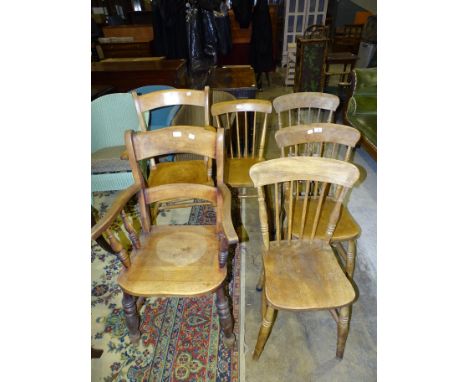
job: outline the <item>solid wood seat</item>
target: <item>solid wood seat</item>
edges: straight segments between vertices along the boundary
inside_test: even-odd
[[[221,327],[224,334],[223,340],[228,348],[234,344],[235,338],[232,331],[233,323],[223,285],[227,274],[228,246],[239,242],[231,220],[231,194],[224,182],[224,132],[222,128],[218,132],[195,126],[175,126],[157,130],[142,132],[126,131],[125,138],[128,155],[135,183],[118,195],[106,214],[92,229],[91,239],[95,240],[105,233],[114,254],[122,261],[123,268],[118,278],[118,282],[123,292],[122,303],[128,330],[131,341],[137,343],[140,336],[140,321],[138,311],[146,297],[191,297],[215,291],[217,308]],[[216,161],[216,184],[211,185],[195,183],[179,183],[148,185],[142,170],[142,163],[150,158],[181,152],[193,153]],[[213,207],[216,217],[216,225],[173,225],[163,226],[153,225],[149,206],[154,203],[162,203],[174,200],[199,200]],[[141,233],[133,227],[133,217],[127,216],[124,207],[134,195],[138,196],[139,213]],[[132,245],[131,253],[119,240],[120,234],[114,235],[116,219],[119,214]]]
[[[357,237],[361,234],[361,229],[350,213],[346,206],[343,206],[337,225],[332,237],[332,241],[343,241],[352,239]],[[321,218],[318,223],[316,235],[317,239],[324,239],[326,236],[327,222],[333,209],[335,204],[333,200],[326,200],[322,207]],[[304,201],[302,198],[294,202],[294,209],[292,225],[292,235],[299,238],[301,230],[301,219]],[[318,199],[312,199],[307,204],[307,208],[305,224],[303,230],[306,232],[311,232],[313,221],[318,204]]]
[[[249,172],[250,168],[255,164],[260,162],[265,159],[259,158],[226,158],[226,183],[233,187],[237,188],[246,187],[254,187],[250,177]]]
[[[208,177],[206,165],[203,160],[185,160],[183,161],[158,163],[155,170],[150,172],[148,179],[148,185],[151,187],[165,184],[180,183],[191,183],[213,185],[213,179]]]
[[[184,226],[152,226],[150,233],[144,235],[140,238],[141,248],[134,251],[131,256],[132,267],[126,269],[120,274],[118,281],[123,290],[134,296],[194,296],[212,292],[222,283],[226,276],[226,267],[220,268],[218,262],[219,243],[216,234],[216,226]]]
[[[331,241],[341,213],[343,203],[349,191],[360,177],[358,167],[344,161],[318,157],[296,156],[274,159],[253,165],[250,170],[250,175],[258,193],[260,225],[263,242],[262,253],[264,276],[261,280],[263,292],[262,305],[262,321],[253,357],[257,360],[262,353],[276,317],[278,310],[300,311],[305,310],[329,310],[338,327],[338,335],[336,356],[342,359],[349,330],[350,307],[356,297],[353,285],[350,280],[348,263],[345,270],[343,270],[331,246]],[[274,207],[269,220],[265,199],[268,194],[272,195]],[[294,234],[293,215],[298,215],[300,224],[295,226],[298,234]],[[323,239],[318,237],[319,226],[325,226]],[[309,206],[315,203],[313,216],[308,216]],[[270,233],[275,235],[275,240],[270,240]],[[312,128],[311,135],[316,134]],[[324,213],[325,207],[330,210]],[[296,146],[295,154],[299,153]]]
[[[293,241],[270,242],[270,248],[264,252],[263,256],[265,271],[265,291],[267,300],[275,309],[294,310],[307,310],[336,308],[349,304],[354,300],[356,295],[353,287],[342,270],[330,246],[322,241],[315,241],[311,243],[307,241],[293,240]]]

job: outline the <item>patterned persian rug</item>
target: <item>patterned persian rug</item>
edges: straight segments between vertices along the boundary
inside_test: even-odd
[[[195,298],[157,298],[147,299],[140,311],[141,322],[140,327],[142,335],[137,346],[132,345],[128,336],[121,302],[122,292],[115,281],[122,267],[116,256],[106,252],[93,242],[92,247],[92,284],[91,288],[92,348],[103,350],[101,357],[92,359],[92,381],[146,381],[150,382],[169,381],[199,382],[218,381],[238,381],[239,340],[232,351],[224,346],[216,307],[214,294]],[[184,208],[169,210],[158,215],[158,224],[212,224],[215,220],[214,210],[206,206],[196,206],[191,208]],[[237,339],[239,339],[240,261],[240,256],[237,249],[231,260],[228,275],[233,275],[229,283],[230,301],[235,322],[234,329]],[[116,192],[95,193],[94,205],[102,215],[109,208]],[[136,202],[132,202],[127,213],[134,218],[138,215]],[[125,241],[126,237],[120,231],[119,236]]]

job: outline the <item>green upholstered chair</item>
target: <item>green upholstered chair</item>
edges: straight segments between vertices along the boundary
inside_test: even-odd
[[[377,156],[377,68],[353,69],[352,79],[353,85],[353,93],[348,103],[346,114],[347,123],[360,131],[362,136],[362,142],[364,147],[375,160]]]
[[[115,93],[100,97],[91,103],[91,127],[92,131],[91,148],[92,155],[91,160],[92,192],[101,191],[121,190],[126,188],[133,184],[133,178],[128,159],[127,161],[119,158],[125,150],[124,134],[126,130],[140,130],[138,118],[131,93]],[[146,121],[149,115],[145,115]]]

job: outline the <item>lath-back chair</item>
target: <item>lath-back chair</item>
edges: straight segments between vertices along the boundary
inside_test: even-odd
[[[169,106],[184,105],[197,106],[204,109],[204,128],[214,131],[213,127],[209,126],[209,86],[203,90],[181,89],[162,90],[139,95],[134,90],[132,93],[140,124],[140,128],[143,132],[147,130],[147,126],[144,119],[144,113],[156,109]],[[187,160],[177,160],[174,162],[160,162],[154,158],[150,158],[148,185],[153,186],[176,183],[192,183],[209,185],[213,185],[212,162],[208,156],[203,159]],[[159,209],[163,209],[176,208],[187,205],[184,201],[180,201],[182,204],[169,201],[168,203],[156,204],[156,216]]]
[[[262,304],[262,315],[263,319],[253,357],[258,360],[262,352],[278,310],[300,311],[329,310],[338,327],[338,336],[336,356],[342,359],[349,328],[349,317],[350,307],[356,296],[354,288],[339,263],[330,244],[339,216],[343,200],[350,189],[359,178],[359,170],[353,164],[328,158],[294,157],[274,159],[254,165],[249,172],[258,191],[259,212],[263,244],[263,261],[265,274]],[[296,239],[293,234],[292,225],[294,214],[298,212],[294,207],[297,194],[303,194],[304,207],[300,214],[300,234]],[[274,188],[274,216],[269,227],[265,199],[265,186]],[[312,192],[318,188],[318,204],[311,228],[306,226],[307,202],[316,198]],[[324,205],[331,198],[335,207],[322,224],[324,216],[320,214]],[[327,227],[325,237],[321,238],[317,236],[317,229],[320,223]],[[280,196],[287,192],[292,203],[284,204],[286,199]],[[270,242],[270,228],[274,228],[276,238]],[[332,195],[329,190],[335,190]],[[280,217],[284,213],[284,220]]]
[[[317,92],[299,92],[282,95],[273,100],[273,106],[277,114],[278,120],[278,126],[280,129],[284,127],[305,123],[322,122],[334,122],[335,116],[335,112],[339,105],[340,99],[335,95]]]
[[[140,336],[138,311],[146,297],[168,297],[172,296],[185,297],[198,296],[216,291],[216,301],[225,343],[230,346],[234,343],[233,323],[223,286],[227,271],[228,246],[239,242],[231,222],[231,193],[223,181],[224,132],[221,128],[218,133],[194,126],[176,126],[148,132],[126,131],[125,138],[127,149],[134,179],[134,184],[117,196],[114,202],[106,214],[92,229],[91,235],[92,241],[104,234],[123,265],[118,282],[123,291],[123,306],[131,342],[137,342]],[[148,185],[139,165],[139,161],[165,154],[173,154],[180,152],[190,152],[208,157],[217,161],[217,186],[189,183],[168,184],[153,186]],[[205,200],[215,207],[216,215],[216,225],[151,225],[149,204],[173,198],[195,198]],[[137,193],[142,227],[140,235],[133,226],[130,218],[125,214],[124,206]],[[133,248],[130,255],[110,228],[120,214]]]
[[[215,120],[215,125],[217,128],[224,127],[226,134],[226,184],[238,190],[244,191],[238,196],[243,197],[247,196],[245,190],[254,186],[249,176],[249,171],[252,165],[265,160],[264,152],[266,132],[269,114],[272,112],[272,105],[270,101],[257,99],[237,99],[237,100],[221,102],[212,105],[211,112]]]

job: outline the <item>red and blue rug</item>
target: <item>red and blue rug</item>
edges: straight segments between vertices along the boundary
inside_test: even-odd
[[[92,337],[92,348],[104,350],[101,358],[92,359],[92,381],[146,381],[150,382],[169,381],[199,382],[218,381],[238,381],[239,349],[239,340],[234,349],[227,349],[223,343],[214,295],[192,298],[160,298],[148,299],[140,311],[142,336],[137,346],[131,344],[127,331],[124,314],[121,304],[122,293],[116,282],[121,266],[120,261],[113,255],[106,252],[93,242],[92,249],[92,291],[91,295]],[[158,216],[158,224],[212,224],[216,221],[214,211],[208,206],[197,206],[190,208],[169,210]],[[232,277],[229,283],[229,294],[235,322],[234,329],[237,338],[239,338],[240,262],[240,254],[236,248],[231,265]],[[94,203],[101,215],[108,209],[116,193],[112,192],[95,193]],[[135,218],[138,214],[136,206],[132,204],[130,214]]]

